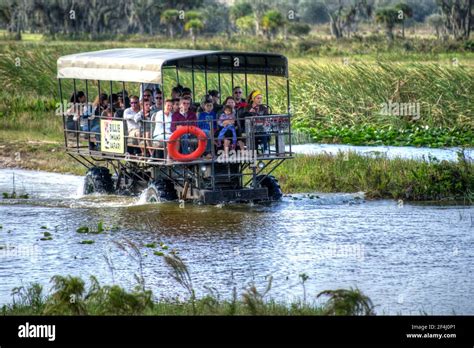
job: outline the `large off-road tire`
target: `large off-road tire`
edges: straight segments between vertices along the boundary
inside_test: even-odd
[[[169,201],[173,201],[178,199],[177,193],[174,186],[173,182],[169,180],[159,180],[155,182],[150,184],[146,190],[145,199],[147,203],[153,203]]]
[[[268,196],[270,201],[277,201],[281,199],[283,195],[283,194],[277,179],[273,176],[269,175],[268,176],[262,175],[258,175],[257,177],[257,181],[263,180],[259,183],[261,187],[266,187],[268,191]]]
[[[109,194],[114,192],[114,186],[113,182],[112,177],[108,169],[104,167],[93,167],[88,170],[84,179],[83,193],[87,195],[87,194],[98,193],[104,193]]]

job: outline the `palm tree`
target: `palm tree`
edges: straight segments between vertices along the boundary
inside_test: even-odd
[[[398,11],[394,8],[382,8],[377,10],[375,15],[376,21],[376,22],[384,24],[386,29],[386,34],[389,41],[393,41],[394,36],[393,35],[393,30],[398,19]]]
[[[410,18],[413,16],[413,12],[412,8],[408,5],[404,3],[400,3],[395,6],[395,8],[398,12],[398,14],[397,18],[402,24],[402,37],[405,38],[405,20],[406,18]]]
[[[171,39],[175,38],[174,37],[174,26],[175,28],[177,21],[178,23],[178,17],[179,13],[178,10],[172,9],[166,9],[162,14],[160,18],[161,25],[162,24],[163,24],[167,26],[169,35],[170,35]]]
[[[283,17],[281,13],[275,10],[270,10],[265,13],[265,14],[262,19],[262,28],[265,32],[267,34],[267,38],[270,40],[274,38],[276,31],[277,33],[278,28],[282,27],[284,23],[284,21]]]
[[[196,48],[196,43],[197,33],[204,28],[204,23],[199,19],[197,17],[186,22],[185,27],[184,27],[186,31],[189,31],[192,38],[193,43],[193,47]]]

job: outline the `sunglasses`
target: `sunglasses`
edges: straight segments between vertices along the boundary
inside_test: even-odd
[[[163,99],[161,96],[157,96],[156,99],[161,99],[159,100]]]
[[[242,91],[235,91],[234,94],[242,94]]]
[[[138,102],[130,102],[130,104],[138,104]]]

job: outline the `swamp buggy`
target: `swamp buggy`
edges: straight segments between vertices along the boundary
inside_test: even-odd
[[[137,195],[145,191],[146,202],[178,200],[191,200],[207,204],[215,204],[229,202],[258,202],[278,200],[283,196],[278,181],[270,174],[286,159],[292,158],[291,143],[291,124],[288,69],[287,58],[278,54],[213,51],[130,48],[81,53],[60,57],[57,63],[65,146],[66,152],[88,169],[84,181],[84,194],[99,193]],[[268,111],[265,115],[248,115],[237,120],[243,129],[240,140],[246,144],[239,152],[232,151],[226,156],[216,149],[215,133],[211,131],[207,136],[195,125],[183,125],[160,141],[156,141],[150,133],[141,132],[139,136],[129,136],[126,120],[117,116],[94,114],[92,100],[97,96],[107,94],[109,106],[116,103],[115,96],[120,95],[124,98],[136,94],[142,98],[145,90],[161,91],[163,100],[170,98],[169,91],[176,85],[189,86],[195,99],[196,93],[203,96],[211,88],[230,96],[235,86],[241,86],[246,96],[251,90],[260,89]],[[142,132],[149,121],[155,125],[168,122],[164,119],[141,122]],[[208,141],[212,144],[210,155],[201,156]],[[270,94],[270,86],[279,90],[278,97]],[[185,144],[190,155],[182,156],[181,152]],[[65,90],[71,99],[63,102]],[[182,134],[187,139],[184,145]]]

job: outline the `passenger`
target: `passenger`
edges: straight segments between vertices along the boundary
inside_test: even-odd
[[[182,97],[187,97],[191,98],[190,112],[191,111],[196,113],[200,105],[198,104],[200,103],[195,103],[193,100],[193,96],[192,92],[190,88],[184,87],[182,90]]]
[[[216,115],[220,113],[218,112],[222,112],[222,110],[223,106],[220,103],[220,95],[219,91],[215,90],[211,90],[207,92],[211,97],[213,101],[213,110],[216,114]]]
[[[236,107],[236,103],[234,98],[230,96],[226,98],[224,102],[224,106],[231,106],[233,111],[234,117],[236,121],[234,125],[237,133],[238,141],[238,148],[242,149],[243,151],[245,144],[243,140],[242,133],[242,129],[240,125],[239,118],[237,117],[238,113],[235,108]]]
[[[108,108],[109,102],[108,95],[105,93],[101,93],[100,96],[97,96],[94,101],[93,104],[94,115],[96,116],[100,116],[103,111]]]
[[[179,112],[173,113],[172,118],[172,123],[170,128],[173,133],[179,126],[183,126],[190,125],[195,126],[197,121],[196,113],[195,113],[190,110],[191,102],[191,98],[187,97],[182,97],[180,100],[180,108]],[[181,151],[184,155],[190,153],[189,146],[189,136],[190,135],[186,134],[181,137]]]
[[[115,113],[114,116],[116,118],[123,118],[125,109],[126,109],[130,107],[130,101],[128,97],[125,97],[125,100],[119,93],[118,101],[119,99],[119,107]]]
[[[172,120],[171,131],[174,132],[178,126],[189,125],[196,125],[197,118],[195,113],[190,110],[191,99],[188,97],[181,97],[179,104],[179,111],[172,114]]]
[[[81,116],[87,108],[82,107],[80,106],[85,105],[86,101],[86,97],[83,91],[79,91],[72,94],[70,98],[70,104],[72,104],[66,111],[66,130],[77,130],[77,122]],[[74,134],[73,132],[70,133]]]
[[[166,99],[164,106],[164,110],[152,112],[152,117],[151,119],[154,125],[153,133],[154,147],[164,148],[166,145],[165,141],[168,139],[171,134],[171,126],[173,110],[173,99]],[[161,149],[157,149],[155,152],[155,157],[160,158],[164,158],[164,151]]]
[[[268,107],[263,104],[263,96],[261,90],[253,90],[250,94],[248,98],[247,105],[243,110],[241,120],[241,124],[245,119],[245,117],[254,116],[264,116],[269,114]],[[255,118],[255,131],[257,143],[258,144],[262,145],[263,151],[267,151],[270,138],[268,131],[266,130],[267,124],[266,119],[262,118]]]
[[[213,100],[210,95],[206,95],[202,100],[201,107],[203,111],[199,113],[198,120],[198,127],[203,130],[206,135],[208,139],[208,146],[207,144],[205,155],[211,153],[211,136],[217,129],[217,125],[216,114],[213,110]]]
[[[179,99],[182,95],[182,91],[183,87],[182,86],[178,84],[177,86],[172,88],[171,94],[171,98],[174,99]]]
[[[163,106],[163,95],[161,91],[161,90],[158,89],[155,94],[155,102],[151,109],[152,112],[154,112],[162,110]]]
[[[113,109],[118,109],[120,107],[119,103],[119,99],[118,94],[114,93],[111,96],[112,105]]]
[[[140,112],[139,96],[132,96],[130,101],[131,107],[126,109],[124,112],[124,118],[127,122],[127,127],[128,137],[130,137],[133,145],[138,145],[138,138],[140,134],[139,128],[139,124],[135,120],[136,115]]]
[[[152,96],[153,96],[153,92],[149,89],[145,89],[143,92],[143,95],[142,102],[145,101],[149,101],[147,102],[153,103]]]
[[[140,132],[139,134],[142,139],[141,139],[140,143],[142,151],[142,156],[144,157],[148,155],[145,151],[145,146],[147,151],[152,158],[153,154],[153,151],[151,139],[152,132],[151,113],[151,102],[148,100],[142,100],[142,110],[137,113],[134,118],[134,121],[138,124]]]
[[[233,96],[236,103],[236,110],[238,110],[247,106],[247,103],[243,97],[242,99],[243,92],[241,87],[239,86],[237,86],[233,88]]]
[[[173,113],[179,112],[180,106],[179,108],[180,100],[179,98],[175,99],[172,99],[173,103]]]
[[[237,134],[235,126],[236,121],[233,108],[229,105],[224,105],[224,113],[220,116],[218,121],[219,127],[217,139],[218,139],[217,146],[220,147],[222,146],[222,142],[223,140],[225,158],[228,157],[229,152],[229,148],[231,144],[230,138],[232,138],[232,149],[236,149],[237,145]]]

